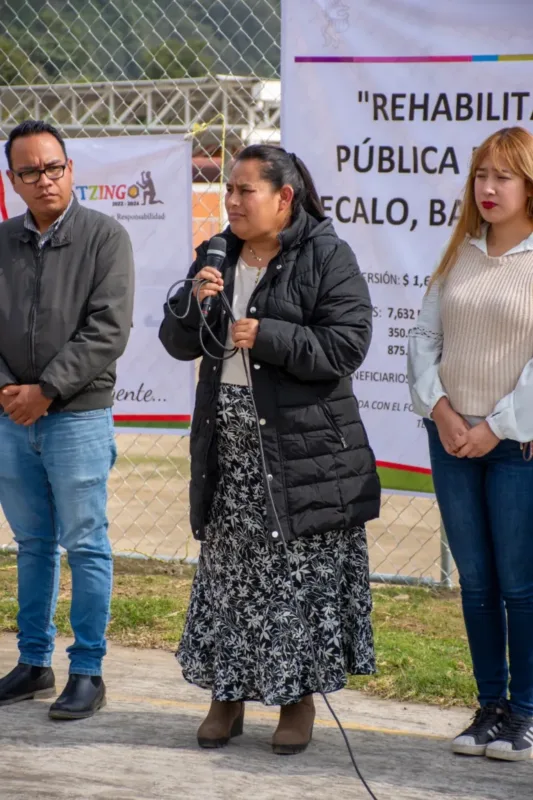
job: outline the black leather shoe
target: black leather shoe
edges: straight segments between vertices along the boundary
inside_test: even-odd
[[[84,719],[92,716],[106,704],[106,691],[103,679],[99,676],[91,676],[71,674],[64,690],[49,710],[50,719],[69,720]]]
[[[54,673],[50,667],[39,667],[19,663],[9,674],[0,679],[0,707],[22,701],[40,697],[49,698],[56,694]]]

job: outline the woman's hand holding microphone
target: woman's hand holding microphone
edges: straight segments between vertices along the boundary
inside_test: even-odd
[[[213,267],[204,267],[199,271],[195,277],[195,281],[208,281],[202,286],[196,282],[193,287],[193,295],[199,297],[200,302],[209,297],[216,297],[224,288],[224,284],[221,272]],[[243,318],[234,323],[232,327],[232,337],[235,347],[241,349],[251,349],[254,345],[259,326],[258,320],[250,318]]]
[[[200,284],[195,283],[193,286],[193,296],[199,296],[200,303],[208,297],[215,297],[223,290],[224,286],[222,275],[220,271],[213,267],[204,267],[199,271],[195,277],[195,281],[209,281],[200,288]]]

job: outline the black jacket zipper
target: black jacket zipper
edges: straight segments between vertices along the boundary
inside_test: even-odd
[[[327,403],[321,398],[319,398],[319,403],[323,410],[325,415],[329,422],[331,427],[338,437],[343,449],[347,449],[347,444],[344,436],[340,427],[335,420],[333,415]]]
[[[32,379],[35,383],[39,377],[36,373],[35,358],[35,329],[38,305],[40,297],[40,289],[42,273],[42,268],[43,252],[42,248],[37,248],[36,261],[35,259],[36,269],[36,273],[32,303],[30,314],[29,337],[29,357]]]

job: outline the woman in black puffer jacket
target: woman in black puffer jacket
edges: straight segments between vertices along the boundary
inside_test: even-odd
[[[188,277],[207,281],[200,290],[200,300],[225,290],[237,322],[231,324],[223,304],[216,298],[208,320],[219,340],[238,352],[226,362],[203,356],[191,433],[191,522],[194,535],[203,542],[185,629],[177,655],[187,681],[212,691],[212,706],[197,735],[200,746],[219,747],[241,732],[246,699],[283,707],[272,744],[276,754],[303,751],[311,739],[314,715],[313,695],[319,688],[308,639],[295,607],[283,543],[287,546],[293,581],[312,636],[322,688],[328,693],[345,686],[346,674],[371,674],[374,670],[367,543],[363,524],[379,514],[380,489],[375,463],[353,393],[351,375],[361,366],[370,343],[372,314],[367,286],[350,247],[338,238],[330,220],[325,218],[311,177],[301,160],[279,148],[260,144],[243,150],[234,164],[227,190],[227,258],[221,273],[206,264],[207,244],[201,246]],[[167,351],[178,360],[192,360],[204,355],[199,339],[201,316],[195,299],[185,317],[189,301],[190,283],[171,300],[159,335]],[[260,423],[257,427],[243,360],[248,363]],[[220,357],[225,353],[203,337],[212,355]],[[259,435],[266,459],[266,475],[262,468]]]

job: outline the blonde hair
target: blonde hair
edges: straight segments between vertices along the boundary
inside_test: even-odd
[[[483,220],[475,202],[474,187],[476,173],[485,159],[490,157],[497,169],[506,168],[513,173],[524,178],[528,189],[533,193],[533,134],[521,127],[510,127],[501,130],[491,135],[473,152],[468,179],[464,191],[462,209],[454,230],[443,256],[430,281],[430,286],[438,279],[444,279],[453,267],[456,261],[459,248],[467,235],[477,238],[481,235]],[[528,214],[533,219],[533,196],[528,198],[526,209]]]

